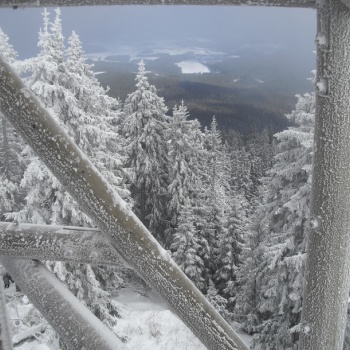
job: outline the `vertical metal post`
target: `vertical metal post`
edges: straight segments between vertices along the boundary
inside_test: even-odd
[[[318,32],[316,41],[318,48],[317,62],[315,148],[313,171],[311,221],[308,243],[300,342],[300,350],[342,350],[346,321],[346,316],[350,285],[350,9],[338,0],[320,0],[318,4]]]
[[[8,322],[6,308],[5,301],[3,284],[1,280],[0,283],[0,350],[13,350],[11,339]]]

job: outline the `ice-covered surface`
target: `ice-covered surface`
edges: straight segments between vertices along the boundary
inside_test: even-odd
[[[128,350],[207,350],[204,346],[183,323],[179,318],[170,311],[167,305],[156,292],[152,291],[148,292],[136,288],[128,287],[120,290],[119,294],[115,299],[121,312],[121,319],[118,320],[114,330],[120,336],[125,337]],[[15,348],[19,350],[58,350],[57,344],[41,344],[33,338],[29,339]],[[32,305],[26,297],[20,297],[20,302],[17,303],[15,308],[10,310],[12,317],[18,316],[25,317],[32,308]],[[239,330],[239,324],[235,322],[232,326],[242,338],[248,347],[252,337],[244,332]],[[6,294],[13,297],[16,293],[14,284],[10,284],[10,289],[6,290]]]
[[[57,350],[51,348],[47,345],[43,344],[41,344],[37,341],[32,341],[34,342],[26,343],[25,343],[21,345],[16,347],[16,350]]]
[[[3,350],[12,350],[11,341],[11,339],[9,327],[9,322],[6,309],[5,302],[4,288],[1,280],[0,291],[0,349]]]
[[[182,61],[178,63],[175,64],[179,67],[180,67],[183,74],[205,73],[209,73],[210,71],[208,67],[201,63],[197,61],[193,60],[189,60],[185,61]]]
[[[34,150],[77,202],[81,208],[110,239],[111,245],[116,248],[121,255],[152,287],[158,291],[176,313],[209,349],[219,350],[248,349],[243,342],[174,262],[168,258],[163,249],[141,222],[129,209],[98,171],[62,129],[48,111],[43,108],[39,102],[30,91],[26,91],[23,83],[10,67],[0,60],[0,107],[5,115],[9,118],[23,138],[27,140]]]
[[[125,263],[121,262],[115,252],[110,246],[108,238],[103,235],[98,229],[69,226],[39,225],[27,224],[16,224],[5,222],[0,222],[0,255],[4,255],[21,258],[31,258],[41,260],[70,261],[100,265],[110,265],[118,267],[125,267]]]
[[[1,256],[1,263],[26,293],[28,297],[35,306],[41,313],[69,347],[76,349],[84,348],[87,350],[113,350],[117,348],[121,350],[127,350],[124,344],[84,305],[69,291],[65,285],[61,282],[38,261],[28,260],[18,260]]]

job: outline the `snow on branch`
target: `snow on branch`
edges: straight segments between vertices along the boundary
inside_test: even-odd
[[[110,245],[108,240],[98,229],[44,225],[22,224],[15,224],[7,222],[0,222],[0,255],[29,259],[62,261],[66,261],[99,265],[108,265],[116,267],[129,267],[126,263],[121,261],[115,251]]]
[[[116,192],[103,177],[87,157],[64,131],[12,69],[0,57],[0,108],[4,114],[52,172],[77,202],[82,210],[92,219],[97,226],[108,238],[110,243],[127,262],[157,291],[180,318],[187,325],[209,350],[248,350],[244,342],[224,320],[215,309],[175,263]]]

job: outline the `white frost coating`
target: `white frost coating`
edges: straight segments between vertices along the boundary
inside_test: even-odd
[[[156,259],[163,254],[163,249],[132,212],[127,221],[125,213],[118,207],[114,206],[115,199],[111,196],[110,187],[107,182],[51,116],[33,96],[29,100],[19,90],[24,86],[16,74],[4,63],[0,59],[0,66],[6,67],[5,73],[0,76],[0,108],[8,119],[13,123],[17,130],[30,144],[34,150],[77,202],[81,208],[109,238],[110,243],[131,266],[155,289],[209,350],[248,350],[247,346],[224,320],[186,276],[170,259]],[[24,108],[18,108],[15,103],[19,100]],[[76,165],[76,157],[80,157],[80,163]],[[41,131],[36,128],[31,125],[40,125]],[[74,166],[80,171],[74,173]],[[56,142],[52,142],[52,138],[56,138]]]
[[[300,7],[315,7],[315,1],[307,0],[62,0],[58,3],[61,7],[66,6],[77,6],[82,5],[86,6],[97,5],[143,5],[141,4],[150,5],[240,5],[263,6],[277,6]],[[21,1],[19,6],[18,1],[10,0],[2,0],[0,3],[0,7],[11,7],[15,6],[30,7],[36,7],[41,6],[52,7],[57,6],[57,1],[51,0]]]
[[[316,37],[316,44],[320,46],[326,47],[328,45],[328,41],[326,36],[323,34],[318,34]]]
[[[103,324],[68,290],[66,286],[55,277],[51,272],[47,270],[43,264],[37,261],[23,260],[1,257],[0,261],[10,273],[14,279],[26,293],[35,306],[55,329],[67,345],[72,349],[80,349],[84,347],[88,350],[127,350],[127,348],[116,335]]]
[[[11,339],[8,322],[6,308],[4,294],[4,287],[2,281],[0,281],[0,350],[13,350]]]
[[[319,93],[324,95],[328,93],[328,84],[326,79],[320,79],[316,84],[316,91]]]
[[[99,265],[111,265],[118,268],[130,267],[125,262],[120,260],[114,249],[111,248],[109,240],[98,229],[68,226],[66,227],[61,226],[45,225],[21,224],[16,225],[6,222],[0,222],[0,255],[4,255],[21,258],[33,258],[41,260],[70,261],[80,263],[87,263]]]
[[[321,222],[322,222],[320,217],[317,217],[310,220],[310,225],[311,229],[315,229],[314,230],[322,228],[321,227]]]
[[[311,327],[307,322],[306,324],[305,322],[301,324],[300,327],[301,332],[305,334],[311,334]]]
[[[347,304],[350,287],[350,214],[350,153],[350,105],[349,101],[350,87],[350,71],[349,58],[350,36],[350,10],[339,0],[323,0],[322,5],[318,9],[318,31],[329,38],[328,49],[318,48],[317,71],[317,87],[320,93],[316,96],[316,109],[315,141],[317,145],[314,155],[312,180],[311,217],[323,219],[321,223],[314,222],[319,234],[312,233],[308,236],[307,259],[305,274],[303,304],[301,322],[308,324],[311,328],[305,327],[308,332],[300,334],[299,350],[342,350],[347,316]]]

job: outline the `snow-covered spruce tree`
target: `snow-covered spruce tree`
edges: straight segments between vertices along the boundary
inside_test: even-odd
[[[215,117],[213,118],[210,129],[205,129],[205,145],[208,153],[207,166],[207,179],[203,180],[204,187],[203,189],[205,198],[207,205],[208,214],[206,218],[207,224],[203,232],[204,237],[206,238],[211,249],[211,266],[210,268],[212,272],[216,271],[216,249],[219,243],[218,240],[221,236],[224,230],[225,212],[228,208],[230,195],[230,189],[227,168],[228,164],[227,155],[222,143],[221,133],[218,129]]]
[[[245,246],[246,226],[247,226],[245,214],[242,204],[244,205],[244,197],[238,193],[232,195],[232,203],[228,209],[224,230],[219,238],[220,243],[217,252],[217,269],[213,276],[216,287],[220,295],[224,297],[227,301],[226,310],[228,312],[228,316],[232,316],[236,301],[236,296],[238,287],[237,274],[241,264],[242,264],[242,251]]]
[[[128,95],[124,105],[124,118],[120,128],[120,132],[126,139],[126,148],[128,155],[126,166],[130,171],[132,182],[131,192],[135,203],[135,210],[141,220],[162,243],[164,240],[163,233],[167,216],[166,211],[168,198],[167,194],[168,164],[168,152],[166,140],[166,131],[168,128],[168,118],[165,114],[167,109],[162,98],[157,95],[155,87],[149,84],[144,64],[142,60],[138,66],[138,72],[136,78],[136,90],[132,93]]]
[[[203,260],[201,258],[199,253],[201,241],[201,238],[196,230],[194,225],[195,217],[190,199],[186,197],[183,201],[179,215],[177,218],[177,225],[172,244],[170,248],[174,251],[173,256],[174,259],[179,266],[199,289],[203,290],[204,286],[203,272],[204,266]]]
[[[228,162],[226,150],[222,143],[221,134],[217,127],[216,119],[214,117],[209,130],[205,128],[204,141],[205,152],[202,153],[202,159],[201,186],[195,206],[195,211],[197,219],[196,223],[196,227],[203,240],[200,252],[201,257],[204,262],[204,267],[205,293],[210,292],[207,296],[212,303],[222,305],[224,300],[217,292],[214,279],[214,275],[217,269],[220,240],[225,232],[225,222],[230,200],[230,190],[228,180],[227,166]]]
[[[173,112],[173,117],[169,119],[169,127],[167,131],[167,136],[169,152],[169,182],[168,191],[170,198],[168,211],[170,218],[168,226],[165,232],[165,246],[167,247],[172,243],[174,232],[177,227],[179,214],[186,198],[190,200],[192,206],[194,206],[195,202],[199,195],[201,168],[200,170],[203,142],[203,136],[200,127],[200,123],[196,120],[188,120],[189,115],[186,107],[183,101],[179,107],[175,106]]]
[[[50,110],[59,123],[111,182],[115,187],[119,182],[119,175],[116,164],[122,162],[112,158],[113,147],[107,148],[118,140],[115,133],[112,138],[112,120],[118,117],[119,113],[115,108],[117,104],[104,94],[106,93],[93,78],[91,68],[84,64],[83,50],[79,50],[80,43],[75,35],[70,42],[71,46],[68,52],[69,60],[65,61],[65,51],[61,23],[60,12],[57,8],[54,24],[49,22],[49,13],[44,10],[44,28],[39,34],[39,43],[40,51],[38,57],[25,61],[26,70],[32,73],[27,81],[29,86],[45,106]],[[21,210],[8,216],[21,222],[28,222],[42,224],[52,224],[86,226],[94,225],[89,217],[80,211],[78,206],[42,162],[28,149],[26,151],[30,162],[23,176],[22,185],[27,193],[26,202]],[[82,300],[109,326],[113,326],[116,321],[117,310],[110,298],[109,293],[103,290],[99,281],[100,277],[95,274],[99,269],[93,269],[88,265],[80,265],[56,263],[51,266],[58,277],[67,283],[70,289],[78,298]]]
[[[298,335],[298,326],[300,318],[303,276],[303,268],[309,213],[309,203],[315,105],[315,96],[310,94],[298,97],[298,101],[295,110],[287,117],[298,125],[275,135],[278,142],[274,165],[268,173],[268,177],[264,183],[265,198],[258,215],[261,219],[258,232],[252,233],[258,236],[260,241],[256,255],[251,258],[251,278],[255,279],[256,302],[255,307],[248,316],[245,327],[250,328],[248,322],[253,319],[259,325],[252,331],[259,332],[254,341],[264,350],[281,349],[297,349]],[[254,282],[247,281],[249,286]],[[258,238],[252,236],[253,240]]]
[[[1,178],[0,185],[0,219],[4,221],[4,213],[13,211],[17,209],[20,201],[20,192],[19,183],[24,168],[20,165],[19,159],[22,146],[20,138],[14,129],[0,112],[0,174]],[[10,64],[14,67],[16,63],[17,54],[13,47],[9,42],[9,37],[0,29],[0,55]]]

